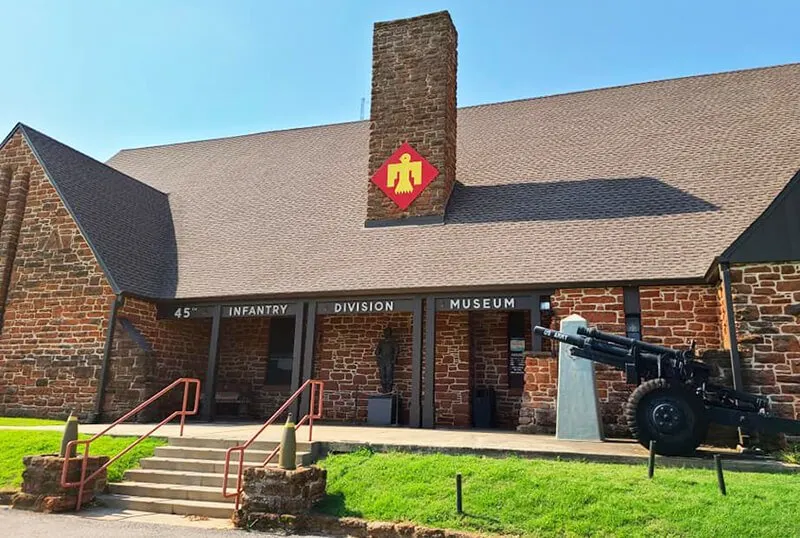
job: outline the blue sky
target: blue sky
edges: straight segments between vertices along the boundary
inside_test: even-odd
[[[19,120],[103,161],[122,148],[127,148],[359,119],[361,97],[369,98],[372,22],[449,9],[459,32],[458,106],[523,98],[644,81],[800,61],[799,3],[795,0],[754,2],[723,1],[615,2],[591,1],[392,1],[98,0],[0,0],[0,32],[3,56],[0,73],[0,130],[7,132]]]

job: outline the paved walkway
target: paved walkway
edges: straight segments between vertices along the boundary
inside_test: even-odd
[[[184,516],[102,508],[87,509],[77,514],[44,514],[10,509],[6,507],[0,507],[0,536],[16,536],[28,538],[51,538],[55,536],[62,538],[83,538],[97,536],[143,538],[149,537],[158,538],[165,536],[180,538],[209,538],[246,536],[241,531],[237,531],[229,520],[191,518]],[[256,532],[252,534],[266,538],[282,536],[274,534]]]
[[[557,440],[554,436],[525,434],[508,431],[464,429],[423,429],[400,427],[386,427],[335,425],[314,425],[313,440],[328,443],[384,445],[414,447],[447,448],[458,448],[539,452],[556,454],[563,453],[578,453],[590,455],[647,456],[647,451],[636,442],[629,440],[612,440],[601,442],[567,441]],[[205,438],[218,438],[242,440],[249,439],[261,425],[246,423],[188,423],[183,434],[188,437]],[[152,425],[128,423],[116,426],[110,433],[114,435],[142,435],[151,429]],[[258,440],[280,440],[281,427],[273,424],[262,433]],[[155,435],[165,437],[179,436],[178,424],[170,424],[161,428]],[[81,433],[92,434],[103,430],[107,426],[100,424],[80,424]],[[48,430],[60,431],[64,426],[50,426],[22,427],[2,427],[6,429]],[[298,440],[307,440],[308,427],[302,427],[298,432]]]
[[[601,442],[572,441],[560,440],[551,435],[533,435],[509,431],[462,429],[422,429],[402,427],[386,427],[335,425],[314,425],[312,440],[323,443],[332,451],[348,451],[360,446],[371,446],[379,450],[400,449],[454,453],[474,453],[490,455],[515,454],[525,457],[540,457],[582,459],[627,463],[637,463],[647,459],[647,451],[636,442],[628,439],[613,439]],[[183,434],[188,437],[239,440],[247,440],[260,428],[260,424],[234,422],[230,423],[188,423]],[[117,426],[110,433],[114,435],[141,436],[153,427],[147,424],[125,423]],[[258,440],[279,441],[282,427],[273,424],[262,433]],[[169,423],[154,434],[163,437],[179,436],[179,425]],[[102,431],[107,426],[102,424],[80,424],[81,433],[93,434]],[[3,429],[16,429],[61,431],[62,425],[50,426],[22,427],[3,427]],[[698,458],[669,458],[674,464],[689,465]],[[713,448],[713,452],[722,452],[729,458],[739,457],[734,450]],[[298,432],[298,441],[307,440],[308,427],[303,427]],[[703,456],[710,460],[712,450],[699,452],[701,465],[705,466]]]

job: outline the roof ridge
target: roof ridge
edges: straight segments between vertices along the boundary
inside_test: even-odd
[[[369,123],[370,120],[355,120],[324,124],[295,127],[290,127],[283,129],[279,129],[234,135],[209,138],[207,139],[193,140],[163,144],[159,144],[130,148],[123,148],[113,155],[109,160],[110,161],[115,157],[123,152],[136,151],[146,149],[163,148],[184,145],[218,141],[223,140],[229,140],[254,136],[258,136],[275,133],[283,133],[295,131],[326,128],[361,123]]]
[[[162,191],[117,169],[82,152],[56,139],[45,134],[40,131],[29,126],[21,122],[16,125],[24,131],[31,131],[36,134],[52,141],[80,155],[97,163],[106,168],[111,170],[116,173],[163,195],[168,196],[168,193]]]
[[[769,70],[792,66],[800,66],[800,61],[775,65],[746,68],[692,75],[609,86],[598,88],[592,88],[561,93],[514,99],[458,107],[458,110],[465,110],[510,104],[522,102],[539,100],[632,87],[717,76],[753,71]],[[121,149],[109,158],[109,162],[122,153],[148,149],[163,148],[207,142],[211,142],[271,134],[313,129],[317,129],[361,123],[369,123],[368,119],[305,126],[254,132],[237,135],[215,137],[204,139],[151,145]]]
[[[726,75],[755,71],[762,71],[787,67],[794,66],[800,67],[800,62],[791,62],[775,65],[745,68],[683,76],[622,84],[597,88],[592,88],[526,98],[511,99],[506,101],[502,101],[465,106],[460,108],[462,110],[472,108],[486,107],[521,102],[561,97],[579,94],[589,93],[627,88],[631,87],[665,83],[679,81]]]

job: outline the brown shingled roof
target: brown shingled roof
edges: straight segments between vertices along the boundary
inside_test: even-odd
[[[539,286],[566,283],[687,280],[702,279],[711,262],[757,217],[800,167],[800,64],[679,79],[458,109],[458,186],[450,203],[446,225],[364,229],[367,182],[368,121],[121,151],[108,164],[169,194],[179,253],[177,297],[338,293],[443,288]]]

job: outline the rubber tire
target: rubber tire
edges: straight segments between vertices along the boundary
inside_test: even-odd
[[[681,385],[670,385],[667,380],[660,378],[647,381],[636,388],[624,406],[624,413],[627,424],[632,434],[644,447],[649,449],[650,440],[656,440],[655,453],[666,456],[685,456],[692,455],[700,444],[704,441],[708,430],[708,420],[702,400]],[[675,406],[680,407],[684,414],[689,427],[674,434],[659,431],[650,418],[653,412],[652,407],[656,400],[669,401]]]

